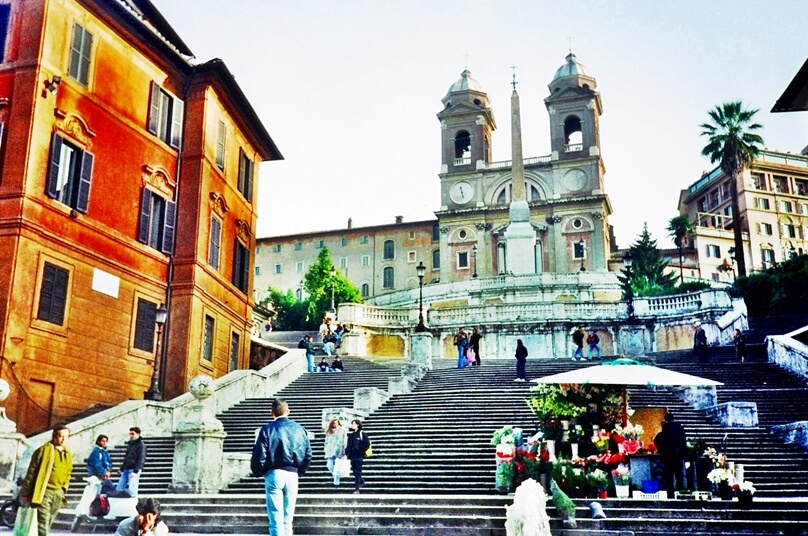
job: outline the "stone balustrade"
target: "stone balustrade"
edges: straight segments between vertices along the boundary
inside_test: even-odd
[[[803,328],[787,334],[767,337],[766,340],[769,361],[775,363],[781,367],[797,374],[803,378],[808,379],[808,346],[793,337],[807,333],[808,328]]]

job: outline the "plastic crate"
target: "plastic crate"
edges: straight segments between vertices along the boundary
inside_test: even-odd
[[[712,499],[712,493],[708,491],[696,491],[692,492],[675,492],[674,498],[678,500],[689,500],[704,501],[708,501]]]
[[[632,494],[632,499],[647,500],[667,500],[668,498],[667,491],[659,491],[655,493],[646,493],[638,490],[634,490]]]

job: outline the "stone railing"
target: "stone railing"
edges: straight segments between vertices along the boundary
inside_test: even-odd
[[[399,328],[413,325],[417,322],[418,312],[417,301],[414,308],[388,307],[382,307],[359,304],[342,304],[339,308],[339,316],[340,322],[352,325],[356,325],[377,328]]]
[[[795,335],[808,332],[808,326],[785,335],[767,336],[766,340],[768,356],[768,360],[787,370],[797,374],[808,381],[808,346],[793,338]]]
[[[691,293],[647,298],[638,298],[634,300],[635,313],[638,317],[679,315],[683,313],[694,312],[713,309],[726,309],[732,307],[732,302],[726,291],[714,289]]]
[[[163,402],[140,400],[131,400],[69,424],[71,434],[68,443],[75,460],[82,460],[89,454],[98,435],[103,434],[109,436],[109,448],[126,443],[130,426],[137,426],[142,429],[144,437],[162,437],[171,436],[184,425],[198,404],[197,398],[189,392],[171,400]],[[218,414],[246,398],[269,397],[292,382],[306,371],[306,361],[303,357],[303,350],[295,349],[286,352],[282,357],[258,371],[248,370],[234,371],[211,382],[213,394],[206,403],[211,412]],[[27,438],[19,434],[0,434],[0,459],[15,463],[0,463],[0,488],[13,480],[15,469],[18,475],[26,468],[33,449],[51,440],[51,432],[47,431]],[[18,453],[19,443],[24,443],[26,447],[21,457]]]
[[[618,302],[556,302],[552,303],[514,303],[433,309],[428,312],[428,326],[437,327],[475,325],[489,325],[493,323],[511,323],[557,321],[574,321],[582,318],[593,319],[611,319],[627,316],[625,304]]]
[[[498,169],[507,169],[512,167],[512,160],[505,160],[507,161],[488,162],[478,161],[478,169],[487,169],[491,170]],[[535,164],[543,164],[551,162],[551,156],[547,155],[547,156],[532,157],[526,158],[523,161],[524,165],[527,166]]]

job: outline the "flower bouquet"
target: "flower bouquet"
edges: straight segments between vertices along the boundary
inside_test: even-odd
[[[625,453],[631,455],[636,453],[641,448],[641,443],[639,440],[643,433],[643,429],[642,425],[629,423],[624,427],[620,426],[619,424],[615,426],[614,432],[623,438],[622,444],[620,442],[621,447]]]
[[[719,468],[714,469],[708,473],[707,478],[711,483],[720,485],[723,484],[731,484],[733,479],[732,473],[728,469],[721,467],[717,467]]]
[[[739,496],[744,495],[754,495],[756,489],[751,481],[745,480],[741,482],[733,484],[733,488]]]
[[[612,477],[615,485],[627,485],[631,484],[631,475],[630,470],[628,466],[622,463],[620,463],[616,468],[612,470]]]
[[[718,452],[714,447],[710,447],[705,449],[703,455],[709,458],[714,468],[724,467],[726,463],[726,455]]]
[[[594,469],[586,474],[587,485],[597,491],[600,492],[606,489],[608,484],[608,474],[604,470],[600,469]]]
[[[608,450],[611,434],[604,430],[600,429],[595,432],[592,437],[592,441],[595,447],[598,452],[604,452]]]

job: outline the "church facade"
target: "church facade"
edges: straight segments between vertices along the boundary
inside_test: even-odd
[[[466,68],[442,99],[443,108],[437,115],[441,130],[441,197],[435,220],[379,227],[384,239],[375,241],[375,227],[262,238],[258,240],[255,283],[258,296],[269,288],[298,291],[304,275],[322,247],[329,247],[336,268],[356,286],[367,297],[418,286],[415,267],[420,261],[428,268],[425,283],[448,282],[490,277],[505,273],[565,273],[583,271],[606,272],[614,241],[608,219],[612,208],[605,190],[605,168],[600,149],[599,119],[603,109],[595,79],[571,52],[549,83],[550,94],[544,100],[550,119],[551,145],[549,155],[522,158],[518,96],[514,90],[511,104],[513,159],[496,163],[492,158],[493,135],[497,125],[488,95]],[[354,248],[344,249],[348,235],[365,237],[364,249],[359,241]],[[521,214],[517,232],[514,214]]]

